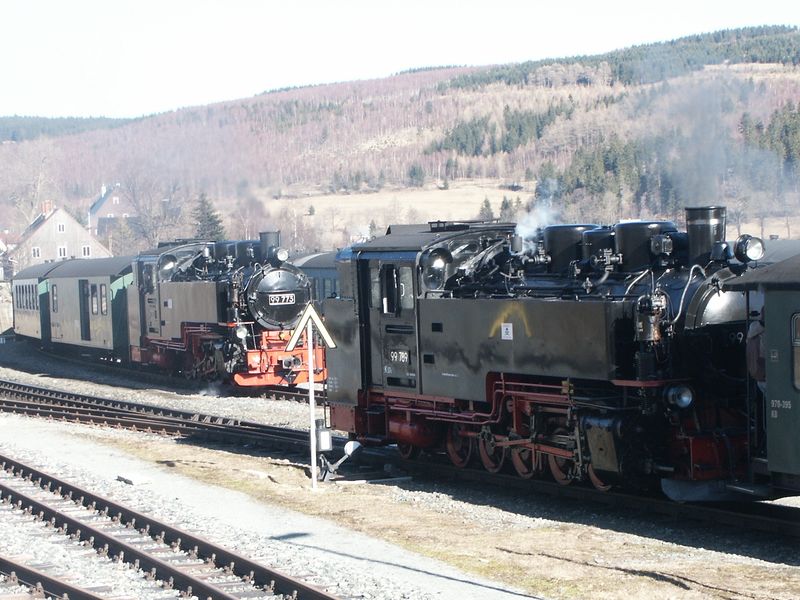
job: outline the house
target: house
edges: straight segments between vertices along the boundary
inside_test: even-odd
[[[111,252],[103,245],[80,223],[63,208],[50,209],[45,206],[45,211],[36,218],[21,235],[17,245],[5,253],[6,263],[10,263],[12,273],[35,264],[73,258],[90,258],[111,257]],[[4,273],[6,279],[11,275]]]
[[[127,195],[123,193],[119,183],[109,188],[102,186],[100,195],[89,208],[87,216],[87,226],[92,235],[100,239],[106,239],[120,221],[135,216],[137,212]]]

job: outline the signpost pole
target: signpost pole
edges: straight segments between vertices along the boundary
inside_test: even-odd
[[[308,355],[307,359],[308,367],[309,397],[310,425],[310,451],[311,469],[312,489],[316,491],[318,474],[317,457],[316,412],[314,380],[314,358],[313,325],[312,320],[309,318],[306,326],[307,349]]]
[[[316,327],[325,345],[332,350],[336,345],[320,317],[315,310],[313,304],[309,303],[303,312],[286,347],[286,352],[292,352],[300,340],[304,327],[306,331],[309,396],[310,434],[310,448],[312,487],[313,491],[317,489],[318,468],[317,459],[317,437],[315,391],[314,382],[315,378],[314,353],[314,343],[313,328]]]

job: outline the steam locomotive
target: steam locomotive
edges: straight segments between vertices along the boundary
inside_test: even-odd
[[[800,478],[785,478],[780,485],[753,477],[753,462],[764,456],[762,398],[748,375],[744,358],[748,318],[759,310],[764,296],[726,289],[764,255],[764,242],[747,234],[727,243],[724,207],[686,208],[686,232],[667,221],[623,222],[610,227],[587,224],[553,225],[526,237],[518,234],[514,224],[451,222],[392,226],[386,235],[343,251],[338,258],[340,298],[325,301],[326,321],[338,347],[328,352],[328,397],[332,426],[367,444],[396,444],[408,458],[423,450],[444,450],[454,465],[464,467],[476,453],[486,470],[497,472],[510,463],[521,477],[530,478],[548,471],[559,484],[585,480],[602,491],[616,485],[647,489],[660,487],[667,496],[680,501],[772,496],[800,491]]]
[[[288,252],[280,246],[279,232],[265,232],[257,240],[235,241],[192,241],[167,245],[135,256],[64,261],[33,266],[17,274],[13,283],[16,334],[38,339],[46,346],[76,348],[83,353],[108,360],[153,366],[192,378],[229,380],[238,387],[291,386],[325,381],[325,357],[321,350],[315,354],[316,375],[310,383],[305,362],[306,351],[302,344],[291,353],[284,350],[302,310],[312,298],[312,279],[288,261]]]

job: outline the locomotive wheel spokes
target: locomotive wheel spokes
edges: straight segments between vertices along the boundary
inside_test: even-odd
[[[478,443],[479,455],[484,468],[491,473],[496,473],[500,471],[505,463],[507,452],[507,447],[497,446],[492,438],[488,440],[484,437],[480,437]]]
[[[512,464],[517,474],[524,479],[532,478],[536,473],[536,467],[534,459],[535,454],[530,448],[524,447],[520,447],[511,449],[511,458]]]
[[[605,492],[610,490],[613,485],[604,483],[597,475],[592,465],[590,464],[587,469],[587,473],[590,480],[592,484],[597,490]]]
[[[463,426],[459,424],[452,424],[447,431],[446,447],[448,456],[453,464],[459,468],[463,468],[467,466],[472,456],[474,445],[474,438],[468,437],[462,435]]]
[[[555,481],[562,485],[569,485],[572,481],[569,475],[574,463],[573,460],[563,457],[550,454],[548,457],[548,464],[552,475]],[[560,428],[553,432],[556,435],[567,435],[566,429]]]
[[[413,460],[419,456],[421,449],[417,446],[412,445],[414,444],[400,443],[398,441],[397,446],[398,450],[402,458],[406,460]]]

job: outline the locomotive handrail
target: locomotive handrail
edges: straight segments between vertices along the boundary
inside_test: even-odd
[[[699,270],[702,274],[704,278],[708,278],[705,271],[700,265],[696,264],[691,267],[688,275],[687,280],[682,293],[677,313],[674,318],[669,324],[671,325],[675,325],[680,317],[683,310],[684,303],[687,291],[692,280],[695,269]]]

